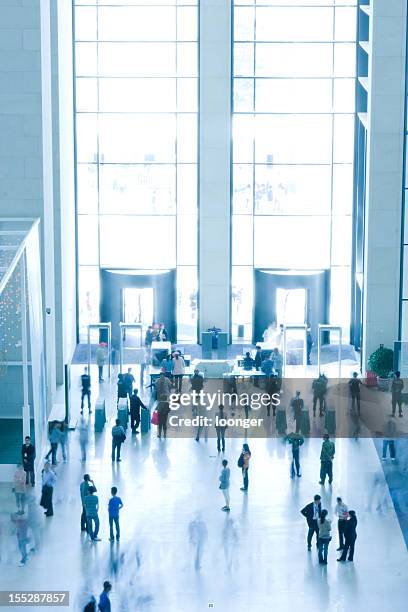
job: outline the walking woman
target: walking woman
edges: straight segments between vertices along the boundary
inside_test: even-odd
[[[251,453],[248,444],[244,443],[241,454],[238,461],[238,467],[242,468],[243,482],[243,487],[241,487],[241,491],[248,491],[248,478],[249,462],[251,457]]]
[[[176,352],[172,360],[173,364],[173,374],[175,381],[175,392],[181,394],[182,386],[182,380],[185,373],[185,364],[184,360],[178,352]]]
[[[49,462],[46,462],[42,471],[42,494],[40,504],[45,510],[45,516],[49,517],[53,515],[53,502],[52,504],[53,491],[56,480],[56,475],[52,470]]]
[[[328,512],[324,508],[321,512],[320,520],[319,518],[318,523],[318,527],[319,531],[318,540],[318,556],[320,564],[327,564],[328,549],[331,538],[331,521],[327,517]]]
[[[348,556],[348,561],[353,561],[354,553],[355,542],[357,537],[356,529],[357,525],[357,519],[356,514],[354,510],[349,510],[348,514],[350,518],[346,521],[345,528],[345,542],[341,557],[336,561],[346,561]]]

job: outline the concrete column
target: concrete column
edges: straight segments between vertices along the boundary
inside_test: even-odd
[[[200,221],[199,242],[199,296],[200,332],[214,325],[228,332],[230,325],[230,176],[231,136],[231,4],[230,0],[200,0],[200,138],[199,217]]]
[[[405,77],[406,32],[406,0],[371,0],[369,79],[371,88],[368,104],[367,173],[367,199],[365,225],[364,308],[363,363],[366,367],[369,356],[381,343],[391,348],[398,337],[399,305],[399,284],[402,194]]]
[[[56,383],[62,385],[64,378],[64,364],[70,363],[76,344],[76,274],[75,237],[76,233],[75,204],[75,164],[74,151],[73,38],[72,4],[64,0],[58,0],[51,3],[51,38],[53,149],[54,244],[55,248],[54,266],[55,280],[55,325],[56,347]]]

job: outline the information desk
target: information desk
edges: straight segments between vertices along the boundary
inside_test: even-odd
[[[212,379],[221,378],[226,373],[231,372],[234,366],[232,360],[228,360],[202,359],[198,359],[193,362],[195,368],[202,372],[205,378],[214,378]]]
[[[237,367],[239,368],[234,368],[231,372],[225,373],[224,372],[223,377],[252,378],[264,378],[267,376],[260,370],[256,370],[254,369],[250,370],[246,370],[241,367]]]

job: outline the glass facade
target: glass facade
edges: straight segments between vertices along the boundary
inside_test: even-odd
[[[400,328],[400,339],[404,342],[408,342],[408,180],[407,176],[408,162],[407,154],[408,138],[408,131],[406,127],[405,138],[405,144],[404,149],[405,163],[403,199],[404,209],[404,213],[402,221],[402,234],[403,238],[402,253],[401,255],[402,259],[401,271],[402,273],[400,294],[401,298]],[[405,121],[407,127],[407,105],[405,111],[406,117]]]
[[[344,338],[348,340],[350,324],[354,132],[356,57],[356,0],[234,0],[233,55],[233,103],[232,286],[232,334],[237,337],[239,326],[244,326],[244,339],[252,339],[253,283],[253,268],[307,270],[330,269],[330,323],[343,325]]]
[[[198,0],[160,0],[149,2],[138,0],[75,0],[76,116],[79,285],[79,327],[81,340],[85,339],[87,323],[99,321],[100,268],[164,270],[177,268],[177,320],[179,341],[196,341],[197,327],[197,167],[198,75]]]

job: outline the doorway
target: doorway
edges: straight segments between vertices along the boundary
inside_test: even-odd
[[[146,327],[152,325],[154,316],[154,292],[153,288],[136,288],[132,287],[122,289],[123,317],[123,323],[139,323]]]
[[[307,306],[307,294],[305,288],[288,289],[282,288],[276,288],[276,312],[277,326],[282,325],[292,325],[303,324],[306,322]]]
[[[154,314],[154,288],[141,288],[129,287],[122,290],[122,322],[130,324],[138,324],[141,326],[140,330],[129,328],[124,328],[123,333],[123,341],[129,347],[142,345],[142,330],[153,324]]]

